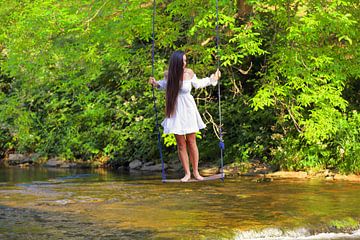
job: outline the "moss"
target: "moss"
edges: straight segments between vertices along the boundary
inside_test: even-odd
[[[330,222],[330,227],[336,229],[336,230],[347,231],[357,229],[359,226],[359,222],[356,220],[350,217],[348,217],[341,220],[334,220]]]

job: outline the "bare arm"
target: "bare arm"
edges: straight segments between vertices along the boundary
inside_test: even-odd
[[[158,88],[159,89],[166,89],[168,75],[168,71],[165,71],[164,74],[164,79],[159,81],[155,81],[157,80],[153,77],[150,77],[149,80],[149,84],[150,84],[154,87]]]
[[[218,70],[216,72],[209,77],[204,78],[200,79],[198,79],[197,80],[196,75],[194,75],[195,77],[192,78],[192,84],[196,89],[201,88],[207,87],[207,86],[211,85],[216,86],[221,75],[221,73],[218,68]]]

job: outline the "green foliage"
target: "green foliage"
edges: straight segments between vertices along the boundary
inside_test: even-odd
[[[217,55],[215,1],[175,1],[157,1],[155,25],[155,78],[160,79],[166,67],[168,57],[175,48],[187,51],[189,65],[199,77],[204,77],[215,71],[220,60],[222,75],[221,86],[224,139],[226,144],[225,159],[226,163],[246,161],[254,158],[268,161],[288,169],[337,168],[345,172],[360,172],[359,119],[360,77],[359,58],[359,6],[356,0],[320,1],[272,1],[249,0],[245,2],[253,7],[249,14],[241,15],[236,1],[219,1],[219,55]],[[148,160],[158,159],[157,140],[151,90],[146,79],[151,75],[152,3],[144,0],[126,1],[17,1],[0,0],[0,54],[0,155],[11,149],[21,152],[38,152],[44,155],[91,161],[105,157],[120,165],[137,158]],[[218,162],[218,114],[217,89],[209,87],[192,93],[208,127],[198,144],[202,161]],[[173,135],[165,135],[166,154],[173,154],[175,141]],[[158,109],[164,109],[164,93],[155,91]],[[159,120],[165,116],[160,110]]]
[[[272,1],[268,3],[264,2],[257,5],[257,11],[272,15],[270,22],[274,37],[269,48],[270,53],[267,71],[262,74],[262,81],[256,94],[252,100],[252,105],[255,110],[271,108],[277,112],[277,130],[284,137],[279,141],[279,145],[272,149],[273,160],[285,168],[298,169],[330,166],[350,170],[349,166],[344,168],[334,143],[343,140],[338,138],[349,120],[343,117],[347,112],[352,103],[343,98],[344,89],[348,82],[360,76],[355,68],[358,63],[358,44],[359,37],[356,18],[350,13],[353,7],[358,7],[354,1],[336,1],[324,6],[321,1],[307,2],[303,1],[282,3],[281,1]],[[274,6],[278,11],[269,11],[269,6]],[[350,132],[358,131],[352,128]],[[354,161],[349,164],[355,166]],[[355,140],[351,143],[356,145]]]
[[[347,173],[351,172],[359,174],[360,172],[360,114],[355,110],[352,112],[348,113],[348,115],[343,117],[338,123],[339,130],[334,138],[334,140],[330,146],[334,149],[336,162],[334,162],[333,166],[337,166],[340,170]]]

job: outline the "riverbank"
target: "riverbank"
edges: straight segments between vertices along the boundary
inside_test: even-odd
[[[249,177],[253,177],[255,181],[262,182],[269,182],[278,179],[318,179],[330,181],[345,180],[345,181],[360,182],[360,175],[350,174],[346,175],[333,170],[327,169],[320,170],[298,171],[288,171],[279,169],[275,166],[270,165],[266,163],[262,163],[256,160],[251,161],[243,163],[235,163],[224,166],[224,172],[226,176],[233,177],[242,176]],[[208,166],[208,167],[202,169],[201,173],[204,175],[210,175],[215,174],[219,172],[219,167],[212,167]]]
[[[360,175],[350,174],[346,175],[333,170],[328,169],[301,171],[286,171],[272,165],[255,160],[248,162],[234,163],[225,165],[223,171],[227,177],[235,177],[242,176],[254,178],[254,181],[261,182],[269,182],[278,179],[318,179],[330,181],[344,181],[360,182]],[[8,158],[0,160],[0,164],[6,166],[14,166],[24,168],[34,166],[38,166],[54,168],[109,168],[119,170],[145,172],[160,172],[162,169],[162,164],[151,161],[134,160],[125,165],[116,165],[109,163],[108,159],[106,158],[91,162],[84,161],[80,160],[76,161],[67,161],[56,157],[48,159],[42,158],[37,154],[9,154]],[[216,174],[220,172],[220,168],[217,166],[209,164],[200,164],[199,168],[202,175],[207,176]],[[182,167],[180,161],[174,159],[164,164],[165,170],[169,172],[182,172]]]

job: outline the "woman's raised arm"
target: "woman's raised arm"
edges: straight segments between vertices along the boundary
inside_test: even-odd
[[[192,79],[192,84],[196,89],[201,88],[207,87],[207,86],[211,85],[216,86],[220,77],[221,77],[221,73],[219,69],[216,72],[209,77],[208,77],[201,79],[197,79],[196,75],[194,73],[194,77]]]

